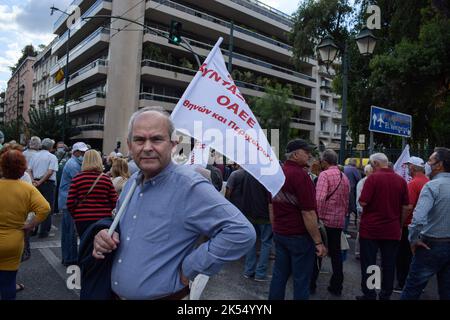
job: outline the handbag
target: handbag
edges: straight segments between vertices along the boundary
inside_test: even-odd
[[[350,248],[347,238],[344,232],[341,232],[340,245],[341,243],[341,250],[349,250]]]
[[[91,192],[94,188],[99,180],[104,174],[102,172],[96,179],[93,184],[88,191],[81,200],[76,202],[73,210],[75,210],[79,205],[80,204],[85,201],[87,197]]]

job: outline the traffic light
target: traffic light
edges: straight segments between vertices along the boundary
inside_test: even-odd
[[[181,36],[180,34],[182,26],[182,23],[178,21],[172,20],[170,29],[169,38],[168,42],[172,44],[179,45],[181,41]]]

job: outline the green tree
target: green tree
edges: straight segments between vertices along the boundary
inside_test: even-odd
[[[9,121],[4,123],[0,125],[0,129],[4,134],[4,143],[6,143],[12,140],[14,140],[19,143],[20,141],[20,136],[18,135],[19,131],[17,125],[18,127],[18,121],[14,119],[14,120]]]
[[[292,90],[288,87],[284,87],[277,83],[274,87],[268,86],[265,89],[265,93],[263,97],[249,100],[249,104],[252,105],[253,112],[258,119],[261,128],[267,129],[268,137],[269,141],[271,141],[270,132],[271,129],[279,129],[279,146],[281,151],[285,147],[290,137],[290,125],[291,119],[295,111],[295,106],[289,103],[289,100],[292,96]],[[280,157],[284,156],[280,151]]]
[[[26,45],[22,50],[22,55],[14,66],[10,67],[9,67],[12,73],[14,73],[16,70],[27,57],[33,57],[37,56],[38,52],[35,49],[31,43],[30,45]]]
[[[63,115],[59,115],[56,110],[52,107],[48,107],[46,108],[31,108],[28,114],[30,120],[28,124],[28,128],[31,135],[36,136],[43,137],[58,138],[62,137],[62,131],[64,120]],[[66,126],[67,129],[70,126]]]
[[[449,123],[448,110],[450,49],[449,44],[449,3],[441,0],[356,0],[353,8],[348,8],[348,2],[343,0],[307,0],[300,6],[295,17],[295,25],[291,36],[294,41],[294,57],[296,62],[307,56],[313,55],[315,46],[324,35],[331,34],[337,43],[347,41],[350,66],[348,77],[348,120],[354,141],[360,133],[368,133],[370,106],[376,105],[413,115],[413,129],[412,144],[423,144],[426,140],[433,144],[448,144],[448,135],[444,136],[446,129],[441,123]],[[373,57],[364,57],[358,51],[354,37],[365,24],[368,16],[366,9],[369,4],[379,5],[381,13],[381,30],[373,30],[378,39]],[[388,135],[380,134],[375,136],[377,142],[389,147],[400,147],[401,139]],[[339,64],[334,66],[338,73],[333,82],[333,92],[342,93],[342,76]]]

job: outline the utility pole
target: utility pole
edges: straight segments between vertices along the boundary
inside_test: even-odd
[[[229,52],[228,71],[230,75],[232,71],[232,63],[233,53],[234,29],[234,22],[235,21],[231,20],[230,32],[229,47]]]

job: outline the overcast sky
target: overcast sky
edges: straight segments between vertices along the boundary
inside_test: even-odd
[[[53,4],[61,9],[66,9],[73,0],[0,0],[0,92],[5,90],[11,73],[8,67],[14,65],[21,55],[21,51],[24,46],[31,43],[36,47],[40,44],[49,44],[53,38],[52,29],[53,24],[60,14],[50,15],[50,8]],[[297,7],[300,0],[259,0],[277,9],[289,14],[293,13]]]

